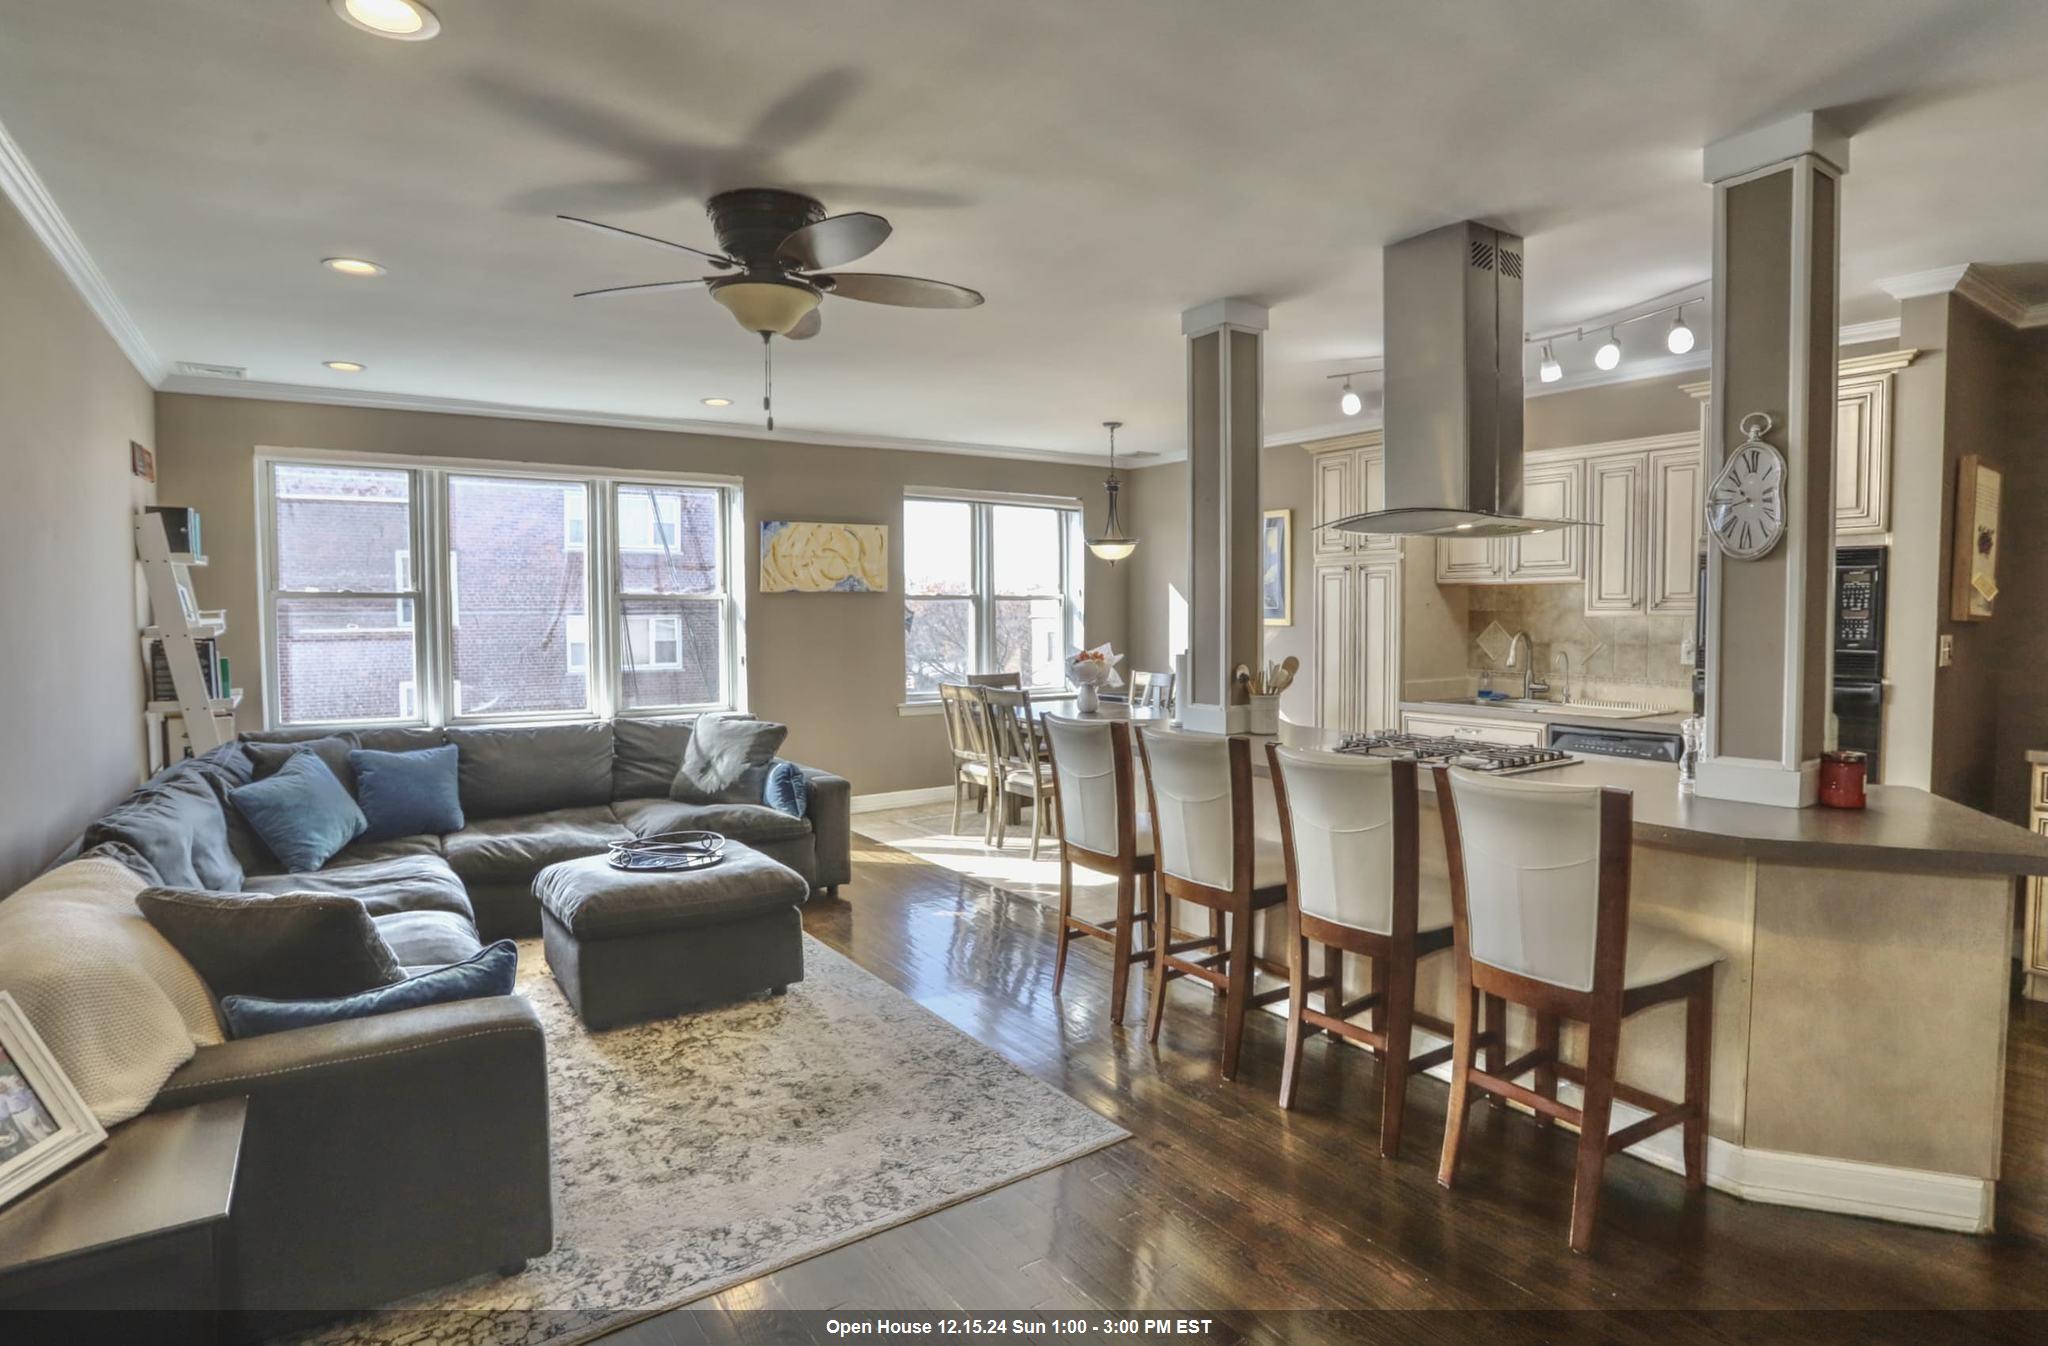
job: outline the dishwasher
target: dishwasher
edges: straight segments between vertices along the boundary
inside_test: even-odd
[[[1638,727],[1565,725],[1553,724],[1548,727],[1547,747],[1578,755],[1613,757],[1676,764],[1682,759],[1683,740],[1677,730]]]

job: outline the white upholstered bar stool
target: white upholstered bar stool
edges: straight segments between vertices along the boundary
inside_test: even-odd
[[[1435,888],[1426,899],[1420,892],[1417,764],[1291,747],[1267,744],[1286,862],[1290,975],[1287,1044],[1279,1096],[1281,1108],[1292,1108],[1305,1038],[1319,1031],[1366,1045],[1382,1060],[1381,1155],[1390,1158],[1398,1153],[1408,1076],[1451,1059],[1450,1046],[1411,1058],[1416,966],[1420,958],[1452,947],[1452,919],[1447,892]],[[1343,965],[1346,952],[1371,958],[1371,989],[1365,997],[1348,1003],[1343,1000]],[[1308,968],[1310,944],[1322,945],[1323,976],[1311,978]],[[1322,994],[1322,1011],[1308,1008],[1307,995],[1316,990]],[[1366,1026],[1349,1021],[1368,1009],[1372,1013]]]
[[[1040,717],[1056,787],[1052,797],[1060,843],[1059,924],[1052,994],[1060,995],[1070,942],[1079,935],[1108,940],[1112,949],[1111,1023],[1122,1025],[1131,964],[1151,960],[1150,938],[1142,948],[1136,938],[1140,926],[1151,927],[1157,906],[1154,846],[1149,815],[1138,807],[1128,722],[1085,720],[1045,714]],[[1077,866],[1116,877],[1115,915],[1105,923],[1090,922],[1073,914],[1073,871]],[[1142,880],[1143,903],[1138,900]]]
[[[1632,800],[1628,791],[1496,778],[1437,766],[1436,791],[1446,842],[1453,912],[1456,1006],[1452,1083],[1439,1181],[1448,1188],[1454,1182],[1469,1096],[1475,1089],[1525,1104],[1537,1113],[1540,1126],[1560,1117],[1580,1127],[1569,1241],[1574,1252],[1589,1248],[1606,1156],[1673,1125],[1682,1125],[1686,1184],[1696,1190],[1704,1185],[1714,967],[1721,950],[1658,923],[1630,916]],[[1616,1082],[1621,1021],[1640,1010],[1672,1000],[1687,1005],[1684,1099],[1678,1103]],[[1495,1070],[1474,1068],[1473,990],[1521,1004],[1535,1014],[1535,1050]],[[1588,1024],[1587,1060],[1581,1069],[1558,1059],[1559,1021],[1566,1017]],[[1608,1125],[1616,1097],[1651,1113],[1616,1132]],[[1575,1109],[1556,1101],[1556,1080],[1561,1077],[1583,1085],[1583,1104]],[[1533,1070],[1534,1089],[1513,1082]]]
[[[1137,731],[1155,837],[1159,891],[1155,909],[1154,960],[1148,1035],[1156,1043],[1160,1030],[1168,982],[1191,975],[1225,996],[1221,1076],[1235,1078],[1246,1011],[1288,995],[1285,987],[1253,995],[1252,914],[1286,901],[1284,861],[1279,843],[1254,835],[1250,745],[1248,739],[1181,732],[1139,725]],[[1188,901],[1226,919],[1225,929],[1175,943],[1173,915],[1175,901]]]

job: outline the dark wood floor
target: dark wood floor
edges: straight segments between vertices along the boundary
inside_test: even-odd
[[[1403,1155],[1390,1163],[1375,1154],[1378,1066],[1367,1054],[1320,1040],[1310,1043],[1296,1112],[1275,1107],[1283,1023],[1254,1014],[1238,1081],[1220,1082],[1215,1063],[1220,1016],[1208,992],[1177,982],[1159,1047],[1146,1046],[1135,985],[1129,1026],[1113,1030],[1107,1019],[1108,960],[1098,942],[1077,944],[1061,998],[1051,996],[1053,913],[887,847],[857,839],[856,881],[806,910],[806,929],[1026,1070],[1131,1130],[1134,1139],[699,1302],[728,1315],[750,1309],[1318,1309],[1322,1314],[1242,1318],[1249,1339],[1469,1340],[1492,1315],[1382,1315],[1371,1310],[1683,1310],[1601,1316],[1601,1331],[1574,1340],[1762,1340],[1736,1325],[1759,1319],[1701,1310],[1886,1310],[1885,1322],[1914,1339],[2008,1340],[2034,1318],[1898,1318],[1900,1310],[2048,1309],[2048,1006],[2015,1007],[1999,1234],[1970,1237],[1748,1203],[1718,1193],[1688,1194],[1678,1176],[1623,1157],[1610,1163],[1594,1253],[1575,1257],[1565,1245],[1574,1138],[1497,1107],[1476,1107],[1456,1194],[1435,1183],[1446,1086],[1425,1076],[1411,1086]],[[607,1340],[617,1346],[704,1340],[681,1314],[651,1319]],[[1801,1316],[1800,1340],[1839,1340]],[[1882,1070],[1882,1044],[1874,1041],[1867,1067]]]

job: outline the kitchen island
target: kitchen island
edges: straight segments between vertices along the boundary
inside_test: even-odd
[[[2020,876],[2048,874],[2048,839],[1928,793],[1899,786],[1871,786],[1866,810],[1787,809],[1681,795],[1672,765],[1584,757],[1524,779],[1617,788],[1633,795],[1633,906],[1718,947],[1726,956],[1716,975],[1708,1168],[1712,1186],[1752,1199],[1972,1232],[1991,1229],[1999,1169],[2015,899]],[[1622,1031],[1621,1078],[1665,1097],[1682,1093],[1683,1008],[1672,1004],[1633,1016]],[[1431,773],[1423,771],[1421,882],[1427,889],[1448,883]],[[1448,956],[1424,959],[1417,980],[1418,1011],[1446,1020],[1453,1014]],[[1677,1132],[1666,1132],[1629,1151],[1666,1167],[1679,1168]],[[1259,948],[1283,949],[1284,916],[1262,916]],[[1508,1028],[1517,1053],[1533,1044],[1533,1024],[1512,1008]],[[1278,832],[1270,788],[1260,788],[1259,830]],[[1583,1031],[1566,1030],[1565,1055],[1583,1061]],[[1339,735],[1293,729],[1289,736],[1333,747]],[[1264,739],[1254,739],[1256,771],[1265,777]],[[1618,1105],[1616,1127],[1635,1118]]]

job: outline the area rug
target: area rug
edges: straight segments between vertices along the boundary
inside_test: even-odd
[[[414,1346],[418,1343],[513,1346],[580,1341],[632,1319],[695,1299],[980,1194],[1119,1141],[1129,1133],[1014,1066],[833,950],[806,936],[804,979],[785,996],[593,1035],[579,1024],[546,970],[538,940],[521,944],[520,989],[537,1008],[548,1042],[555,1197],[556,1246],[517,1276],[477,1278],[296,1338],[326,1346]]]

